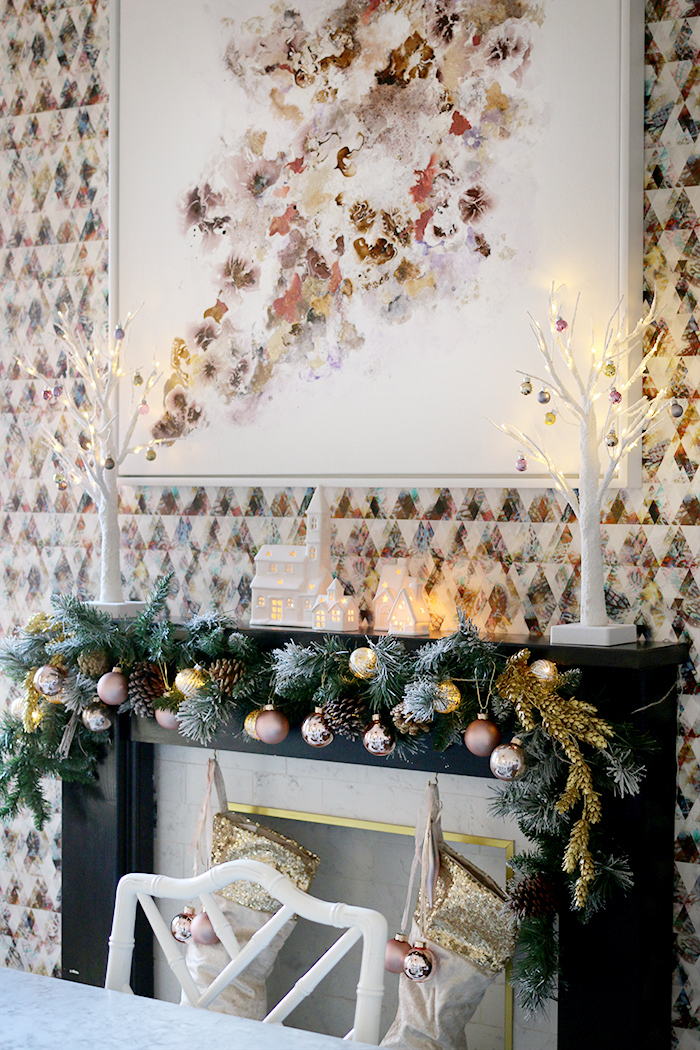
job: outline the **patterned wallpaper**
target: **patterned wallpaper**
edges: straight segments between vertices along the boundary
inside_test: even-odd
[[[54,465],[37,438],[37,422],[47,410],[40,392],[15,364],[19,355],[58,376],[62,363],[51,326],[55,309],[95,319],[104,317],[107,291],[107,213],[108,25],[106,0],[0,0],[0,379],[0,516],[2,591],[0,627],[4,633],[45,605],[54,588],[93,597],[98,575],[97,520],[90,502],[77,491],[59,492],[52,480]],[[700,117],[700,6],[689,0],[649,0],[647,7],[647,87],[645,200],[647,284],[658,288],[675,391],[685,411],[678,421],[667,416],[644,445],[644,481],[642,491],[613,493],[605,510],[605,549],[609,611],[616,620],[647,622],[657,639],[684,639],[692,644],[693,661],[683,671],[683,693],[679,709],[673,1047],[698,1046],[700,986],[700,843],[699,692],[694,670],[700,639],[700,500],[695,479],[700,461],[700,335],[696,314],[700,261]],[[427,583],[436,624],[459,601],[485,630],[543,633],[551,623],[577,616],[578,538],[568,510],[552,489],[329,489],[333,513],[333,551],[338,576],[362,598],[372,593],[383,559],[401,554]],[[123,566],[132,598],[144,595],[159,574],[173,570],[178,584],[172,612],[181,616],[213,604],[247,620],[254,551],[262,542],[293,542],[298,537],[309,492],[303,489],[165,488],[122,488]],[[60,973],[60,792],[53,817],[43,834],[22,819],[3,829],[0,862],[0,964],[54,974]]]

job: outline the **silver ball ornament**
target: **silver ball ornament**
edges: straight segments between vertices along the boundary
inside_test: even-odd
[[[33,680],[34,687],[47,699],[51,699],[58,696],[61,692],[63,688],[65,680],[65,674],[60,668],[50,665],[44,665],[35,672]]]
[[[111,727],[112,723],[112,718],[107,707],[101,701],[96,701],[85,708],[82,712],[81,719],[85,727],[93,733],[100,733],[108,731]]]
[[[171,920],[170,928],[173,938],[181,943],[186,943],[192,938],[191,926],[195,912],[194,908],[188,906]]]
[[[538,393],[537,398],[538,402],[542,404],[547,404],[551,400],[551,396],[549,392],[545,387]]]
[[[490,768],[496,778],[506,781],[513,781],[521,778],[527,770],[527,758],[519,738],[513,738],[510,742],[502,744],[495,748],[490,757]]]
[[[317,708],[314,713],[309,714],[304,720],[301,726],[301,735],[304,741],[310,746],[316,748],[322,748],[327,746],[334,740],[334,734],[327,725],[323,717],[321,709]]]
[[[435,968],[435,958],[432,952],[426,946],[424,941],[416,941],[415,945],[406,955],[403,964],[403,972],[408,979],[417,983],[422,983],[430,978]]]

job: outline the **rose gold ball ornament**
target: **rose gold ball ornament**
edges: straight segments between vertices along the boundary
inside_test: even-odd
[[[111,728],[112,722],[112,718],[107,707],[101,701],[97,701],[87,706],[82,712],[81,717],[84,726],[93,733],[102,733],[107,731]]]
[[[506,781],[513,781],[519,779],[525,774],[527,767],[527,758],[521,742],[518,738],[513,738],[510,742],[502,744],[494,749],[490,757],[490,767],[493,774],[499,779]]]
[[[203,945],[212,945],[218,942],[219,939],[208,915],[204,911],[195,915],[191,920],[190,929],[192,939],[195,943]]]
[[[349,660],[350,669],[355,676],[362,679],[368,679],[372,678],[376,670],[377,658],[376,654],[372,649],[365,647],[361,647],[354,650],[351,654]]]
[[[444,679],[437,684],[436,689],[439,698],[435,703],[435,710],[440,713],[447,714],[454,712],[459,706],[461,699],[461,695],[459,689],[451,679]]]
[[[178,672],[175,678],[174,683],[175,688],[184,695],[188,699],[195,697],[199,689],[205,684],[206,678],[201,668],[197,664],[195,667],[184,669]]]
[[[262,709],[257,709],[252,711],[245,717],[243,729],[248,736],[255,740],[260,740],[256,730],[256,725],[258,717],[261,713]]]
[[[163,708],[155,708],[155,718],[159,725],[165,729],[170,730],[177,730],[179,727],[179,720],[176,712]]]
[[[102,701],[110,706],[118,706],[126,701],[128,693],[128,680],[119,667],[115,667],[112,671],[102,675],[97,684],[97,694]]]
[[[186,906],[183,911],[174,917],[171,921],[170,927],[172,935],[175,939],[181,943],[185,943],[190,940],[192,936],[191,927],[195,912],[194,908]]]
[[[50,665],[45,665],[38,668],[34,675],[33,682],[35,689],[52,702],[61,703],[60,699],[57,699],[63,688],[65,681],[65,674],[60,668]]]
[[[290,727],[289,720],[283,712],[276,710],[272,704],[265,706],[259,713],[255,725],[255,730],[260,741],[269,745],[276,745],[287,737]]]
[[[414,946],[406,955],[403,964],[403,972],[408,979],[417,983],[421,983],[429,979],[435,968],[435,957],[423,940],[417,940]]]
[[[301,726],[301,735],[304,741],[310,746],[316,748],[322,748],[327,746],[334,740],[334,735],[323,719],[322,708],[317,707],[314,713],[309,714],[304,720]]]
[[[374,714],[372,717],[372,721],[363,734],[363,744],[366,750],[371,754],[382,757],[387,756],[393,752],[396,745],[394,737],[390,730],[382,723],[380,715]]]
[[[411,950],[411,946],[404,934],[397,934],[394,938],[387,941],[385,956],[385,968],[388,972],[395,973],[402,973],[406,956]]]
[[[536,676],[540,681],[553,683],[557,681],[559,677],[559,672],[556,664],[552,661],[544,659],[537,659],[529,665],[530,672]]]
[[[486,712],[478,713],[477,719],[471,722],[464,733],[464,743],[468,750],[475,755],[482,757],[488,757],[501,742],[501,732],[498,726],[488,718]]]

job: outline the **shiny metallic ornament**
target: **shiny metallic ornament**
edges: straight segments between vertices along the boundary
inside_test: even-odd
[[[380,715],[376,714],[372,716],[372,721],[363,734],[363,744],[366,750],[371,754],[382,757],[386,757],[394,751],[396,745],[394,737],[390,730],[382,724]]]
[[[545,388],[544,388],[538,393],[537,398],[538,402],[542,404],[547,404],[550,402],[551,398],[550,392]]]
[[[511,781],[519,779],[525,774],[527,767],[526,755],[521,742],[518,738],[514,738],[508,743],[502,744],[494,749],[490,757],[490,767],[493,774],[500,780]]]
[[[59,696],[65,684],[65,674],[60,668],[50,665],[45,665],[38,668],[33,677],[33,683],[38,692],[42,694],[45,698],[52,699]]]
[[[206,677],[202,670],[198,665],[193,668],[184,669],[178,672],[175,678],[174,683],[175,688],[180,692],[188,699],[193,698],[206,681]]]
[[[520,472],[525,472],[528,468],[528,462],[522,453],[521,453],[516,460],[515,465],[516,469]]]
[[[203,911],[193,917],[190,924],[190,931],[192,940],[196,943],[202,945],[212,945],[217,943],[219,939],[207,913]]]
[[[118,322],[114,332],[114,339],[117,341],[122,341],[125,337],[125,332],[120,322]]]
[[[526,396],[531,394],[533,388],[530,379],[526,378],[520,385],[520,392]]]
[[[605,442],[606,446],[613,448],[617,446],[618,442],[618,437],[613,427],[608,432],[605,437]]]
[[[421,983],[429,979],[435,968],[435,957],[423,940],[417,940],[412,948],[405,957],[403,964],[403,972],[408,979],[417,983]]]
[[[262,709],[257,709],[248,713],[245,718],[243,728],[245,733],[254,740],[259,740],[260,738],[257,734],[256,727],[257,719],[260,714]]]
[[[437,684],[436,688],[439,698],[435,703],[435,710],[440,713],[447,714],[454,712],[458,708],[461,701],[461,694],[458,688],[451,679],[444,679]]]
[[[680,418],[683,414],[683,407],[674,399],[670,407],[670,412],[673,418]]]
[[[133,376],[133,386],[141,386],[144,382],[143,378],[139,372],[136,372]]]
[[[56,398],[60,397],[63,391],[62,392],[62,387],[58,386],[55,386],[52,391],[52,395],[55,399]]]
[[[10,703],[10,713],[13,717],[21,720],[23,719],[26,705],[26,701],[24,697],[17,697]]]
[[[556,416],[554,412],[550,411],[544,414],[543,420],[546,425],[553,425],[556,421]]]
[[[301,735],[304,741],[310,746],[316,748],[322,748],[328,746],[333,740],[335,736],[324,720],[321,707],[317,707],[314,713],[309,714],[302,723],[301,728]]]
[[[609,399],[612,404],[617,404],[621,403],[622,399],[622,394],[616,389],[614,388],[609,391]]]
[[[69,488],[68,483],[65,478],[61,478],[57,483],[57,487],[59,491],[64,492]]]
[[[181,943],[186,943],[192,938],[191,926],[195,913],[195,909],[186,905],[183,911],[174,917],[171,921],[170,927],[173,938]]]
[[[501,732],[498,726],[489,719],[487,713],[481,711],[475,720],[471,722],[465,731],[463,737],[465,745],[472,754],[481,757],[488,757],[501,742]]]
[[[550,682],[556,682],[559,677],[559,671],[555,662],[544,659],[537,659],[529,665],[530,672],[541,681]]]
[[[45,388],[42,393],[43,399],[48,402],[52,399],[53,395],[51,388]]]
[[[149,414],[150,410],[149,406],[146,402],[142,402],[138,408],[139,414],[144,415]]]
[[[163,708],[155,708],[155,719],[162,728],[169,730],[177,730],[179,727],[179,720],[176,712]]]
[[[81,719],[85,727],[93,733],[102,733],[108,731],[112,725],[112,718],[106,705],[98,700],[84,708],[82,712]]]
[[[115,467],[115,462],[112,456],[108,456],[104,462],[104,468],[107,470],[113,470]]]
[[[611,378],[616,374],[616,368],[615,364],[611,361],[606,361],[602,368],[603,373],[606,377]]]
[[[398,933],[394,938],[387,941],[385,956],[385,968],[388,972],[395,973],[402,973],[405,958],[412,948],[405,935]]]
[[[269,745],[276,745],[285,739],[289,733],[290,725],[287,716],[282,712],[275,709],[273,704],[264,706],[258,715],[255,725],[255,730],[260,741]]]
[[[372,649],[365,647],[360,647],[353,651],[349,659],[349,665],[352,672],[356,677],[363,679],[368,679],[372,678],[376,670],[377,658],[376,654]]]
[[[153,462],[156,458],[156,453],[154,449],[150,448],[145,452],[145,459],[149,462]]]
[[[568,322],[560,316],[555,320],[555,327],[558,332],[562,332],[568,330]]]
[[[119,667],[115,667],[113,670],[101,676],[97,684],[97,693],[100,699],[109,706],[118,706],[126,701],[128,693],[128,680]]]

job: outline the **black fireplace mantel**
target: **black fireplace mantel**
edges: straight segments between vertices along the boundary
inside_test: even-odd
[[[583,925],[565,908],[560,919],[562,978],[559,992],[558,1025],[560,1050],[603,1050],[626,1045],[657,1050],[670,1042],[671,963],[673,940],[673,876],[677,714],[677,667],[688,658],[687,645],[660,642],[640,643],[606,648],[551,644],[543,639],[510,636],[495,640],[505,655],[527,647],[535,656],[582,669],[585,694],[597,705],[602,716],[617,722],[630,721],[656,743],[646,759],[647,772],[639,796],[609,802],[605,820],[614,822],[619,848],[628,853],[635,880],[634,889]],[[62,977],[100,986],[104,981],[107,947],[116,883],[126,871],[153,871],[154,791],[154,744],[198,746],[151,720],[119,716],[112,747],[101,764],[99,784],[90,787],[63,783],[63,892]],[[338,737],[320,753],[304,744],[297,727],[274,750],[275,754],[314,760],[404,768],[491,778],[488,762],[455,745],[442,754],[429,747],[408,759],[372,757],[361,745]],[[137,933],[132,986],[138,994],[153,995],[152,937],[143,917]],[[271,754],[269,746],[245,739],[224,726],[207,748]],[[250,629],[261,648],[278,647],[291,637],[301,645],[320,637],[315,632]],[[424,643],[425,639],[405,639],[409,649]]]

